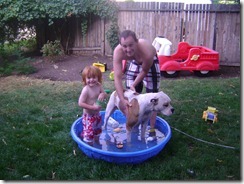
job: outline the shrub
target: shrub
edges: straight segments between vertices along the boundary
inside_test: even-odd
[[[53,56],[62,55],[64,53],[59,40],[54,40],[56,41],[47,41],[47,43],[43,45],[42,50],[41,48],[41,52],[43,53],[43,56]]]
[[[23,55],[23,53],[25,52],[21,51],[20,46],[29,46],[27,41],[23,44],[22,40],[18,42],[10,43],[6,43],[0,47],[0,76],[6,76],[14,74],[29,74],[35,72],[35,68],[30,64],[30,58],[25,58]]]

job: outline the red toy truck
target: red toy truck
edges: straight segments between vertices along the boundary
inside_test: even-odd
[[[170,55],[170,48],[171,42],[165,38],[158,37],[154,40],[153,44],[156,49],[158,53],[158,56],[161,73],[162,73],[164,77],[174,77],[178,76],[179,72],[183,70],[187,70],[193,72],[198,76],[202,77],[210,75],[212,71],[220,70],[219,69],[219,53],[206,47],[202,46],[193,46],[189,44],[186,42],[179,42],[177,51],[174,54]]]

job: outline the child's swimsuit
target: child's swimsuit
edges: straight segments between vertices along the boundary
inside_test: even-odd
[[[92,142],[94,137],[100,135],[102,131],[101,127],[102,127],[101,115],[99,113],[91,115],[85,113],[82,117],[83,131],[82,130],[81,136],[85,142]]]

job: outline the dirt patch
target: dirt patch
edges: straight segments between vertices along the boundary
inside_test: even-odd
[[[105,80],[108,79],[109,74],[113,68],[112,61],[111,57],[95,55],[93,56],[83,56],[71,55],[69,56],[65,56],[53,58],[53,59],[41,57],[36,57],[33,63],[34,66],[37,70],[37,72],[29,75],[28,76],[33,78],[46,79],[62,81],[80,81],[81,79],[80,73],[86,65],[91,65],[95,62],[107,63],[107,70],[104,74]],[[220,66],[220,69],[212,73],[211,77],[217,78],[240,77],[240,67],[230,66]],[[197,77],[193,73],[186,71],[181,71],[178,78]]]
[[[42,79],[46,79],[62,81],[80,81],[81,79],[80,73],[84,68],[86,66],[91,65],[96,62],[105,63],[106,63],[107,67],[107,71],[111,71],[113,67],[112,66],[112,59],[111,57],[91,56],[80,56],[72,55],[70,56],[65,56],[53,59],[49,59],[41,57],[35,58],[36,61],[33,64],[34,66],[37,70],[37,72],[32,74],[28,75],[30,77]]]

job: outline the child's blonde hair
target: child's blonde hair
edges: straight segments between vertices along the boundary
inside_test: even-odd
[[[83,70],[81,75],[82,77],[82,81],[84,84],[85,86],[86,84],[86,80],[87,76],[89,78],[97,77],[98,78],[98,82],[101,83],[102,83],[102,73],[98,67],[94,66],[86,66]]]

